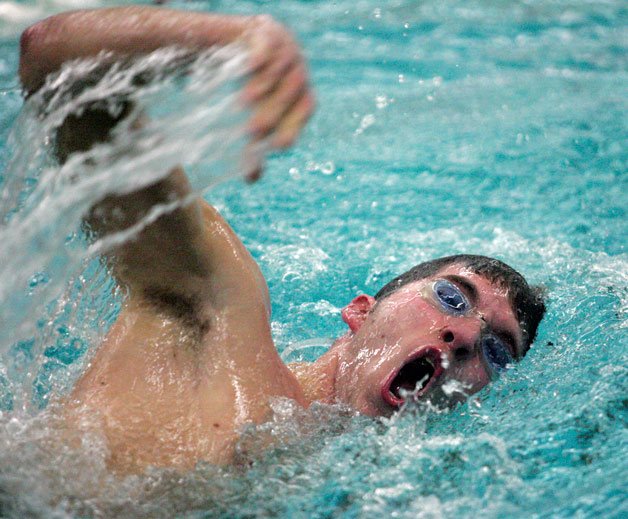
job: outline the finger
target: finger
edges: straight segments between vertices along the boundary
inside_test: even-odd
[[[249,43],[250,50],[249,59],[249,69],[251,72],[255,72],[268,64],[274,55],[273,51],[274,47],[278,45],[278,42],[273,42],[272,37],[266,34],[259,33],[255,33],[250,36]]]
[[[290,68],[296,63],[302,61],[297,51],[296,45],[291,45],[290,48],[284,47],[278,50],[275,58],[264,67],[256,71],[247,85],[244,90],[243,95],[245,102],[251,103],[259,100],[274,90]]]
[[[262,175],[264,163],[264,151],[268,148],[268,144],[258,139],[248,142],[245,148],[242,157],[241,167],[243,168],[245,179],[248,183],[252,183],[258,180]]]
[[[257,108],[249,124],[250,131],[258,136],[263,136],[272,132],[284,115],[291,107],[297,99],[299,99],[307,88],[307,76],[305,67],[301,62],[288,72],[275,91],[268,97],[258,104]]]
[[[262,174],[262,167],[259,167],[259,168],[252,171],[245,176],[245,180],[246,182],[251,184],[257,181],[261,178]]]
[[[308,90],[292,107],[280,122],[276,130],[271,139],[271,146],[275,148],[286,148],[294,144],[301,130],[314,111],[315,105],[314,95]]]
[[[288,31],[270,17],[265,15],[255,17],[250,30],[246,37],[249,44],[250,50],[249,63],[252,70],[256,70],[265,66],[275,57],[275,50],[285,44],[285,42],[291,39]]]

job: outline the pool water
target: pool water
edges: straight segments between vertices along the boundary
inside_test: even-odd
[[[518,366],[460,407],[446,413],[410,408],[388,421],[365,419],[336,406],[316,406],[307,412],[278,400],[272,422],[246,431],[240,446],[244,454],[268,432],[281,440],[276,448],[230,469],[202,465],[185,476],[164,469],[119,481],[104,469],[106,447],[98,436],[81,437],[78,451],[52,441],[59,430],[50,400],[67,390],[115,316],[120,299],[99,263],[82,259],[80,275],[65,267],[71,255],[55,256],[39,242],[21,244],[31,265],[48,265],[28,272],[30,296],[17,297],[8,273],[0,274],[2,315],[0,351],[0,515],[58,517],[113,515],[181,517],[476,517],[479,513],[487,517],[625,517],[628,513],[627,355],[628,261],[627,250],[627,8],[622,1],[589,2],[584,0],[540,2],[368,0],[171,2],[176,7],[246,14],[268,12],[291,27],[304,47],[318,101],[317,112],[295,149],[268,157],[265,178],[251,187],[234,178],[210,189],[204,196],[221,210],[258,261],[269,283],[273,307],[273,330],[277,346],[287,360],[313,360],[343,329],[339,311],[356,293],[377,291],[387,280],[422,260],[462,252],[493,255],[519,269],[532,282],[547,287],[548,311],[532,350]],[[37,17],[67,8],[67,2],[0,2],[0,118],[2,175],[0,189],[7,190],[13,157],[28,140],[19,131],[12,145],[7,139],[23,104],[16,78],[19,29]],[[24,175],[23,186],[38,185],[45,177]],[[37,213],[26,201],[18,217]],[[220,159],[209,149],[211,164]]]

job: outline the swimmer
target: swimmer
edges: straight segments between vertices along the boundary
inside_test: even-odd
[[[420,264],[387,284],[374,296],[359,294],[341,312],[348,329],[316,362],[286,366],[279,357],[271,336],[269,290],[257,264],[217,210],[197,197],[146,226],[136,238],[118,246],[105,257],[116,280],[129,294],[118,318],[65,403],[68,420],[79,425],[85,416],[98,419],[108,443],[111,469],[125,473],[138,472],[151,465],[189,469],[199,461],[230,463],[238,434],[245,424],[267,421],[273,397],[286,397],[307,408],[314,401],[345,404],[368,416],[392,416],[408,399],[447,407],[478,391],[528,352],[545,309],[541,296],[518,273],[500,261],[480,256],[452,256]],[[121,58],[176,44],[194,50],[241,40],[249,48],[251,75],[243,95],[252,108],[249,126],[254,139],[267,138],[276,149],[291,146],[313,111],[314,102],[300,50],[288,30],[267,16],[243,17],[204,14],[145,7],[126,7],[69,12],[51,17],[28,28],[21,38],[20,78],[27,96],[38,90],[48,76],[69,60],[94,56],[104,50]],[[85,222],[97,236],[129,227],[143,217],[154,205],[188,196],[191,190],[183,169],[174,169],[165,179],[131,194],[107,197],[93,207]],[[56,151],[60,161],[105,139],[117,121],[106,112],[93,110],[68,118],[59,130]]]

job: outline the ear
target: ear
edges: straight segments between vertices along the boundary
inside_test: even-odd
[[[352,332],[356,332],[361,326],[369,313],[377,301],[371,296],[363,294],[354,298],[349,305],[344,308],[341,313],[343,321],[348,325]]]

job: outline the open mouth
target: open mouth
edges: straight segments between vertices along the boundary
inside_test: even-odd
[[[394,407],[399,407],[408,399],[416,399],[426,393],[428,389],[443,371],[441,367],[440,356],[437,350],[431,349],[422,349],[417,355],[413,355],[401,368],[390,375],[382,388],[382,397],[388,404]]]

